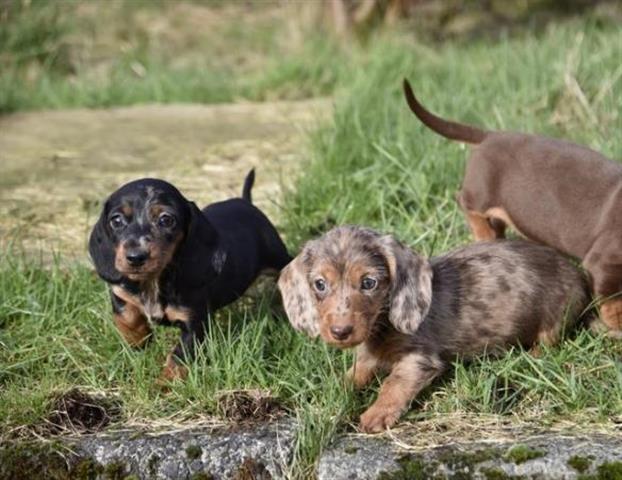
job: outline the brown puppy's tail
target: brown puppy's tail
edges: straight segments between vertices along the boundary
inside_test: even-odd
[[[419,119],[423,123],[433,131],[445,137],[450,139],[468,143],[477,144],[483,141],[488,133],[478,128],[443,119],[433,114],[423,107],[416,98],[408,81],[404,78],[403,85],[404,92],[408,104],[411,110]]]
[[[254,183],[255,177],[255,172],[254,168],[250,170],[245,179],[242,194],[242,198],[252,204],[251,191]]]

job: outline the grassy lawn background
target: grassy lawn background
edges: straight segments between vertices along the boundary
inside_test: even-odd
[[[622,30],[614,22],[588,17],[550,24],[540,34],[527,33],[491,41],[433,43],[395,32],[372,37],[365,48],[344,48],[325,40],[311,40],[312,53],[292,59],[273,60],[277,72],[295,71],[264,90],[262,77],[242,77],[231,82],[216,74],[212,84],[207,71],[189,67],[190,76],[165,69],[156,78],[134,78],[95,87],[79,77],[74,87],[56,88],[67,81],[51,73],[19,90],[3,71],[2,78],[11,88],[0,88],[2,110],[55,106],[89,106],[152,100],[154,90],[162,93],[161,101],[233,99],[245,81],[258,98],[266,92],[301,91],[291,86],[307,85],[307,95],[337,92],[334,119],[311,136],[308,162],[295,186],[285,197],[283,213],[278,223],[293,254],[304,241],[340,223],[362,223],[396,235],[422,253],[434,255],[471,240],[454,198],[461,179],[466,149],[425,129],[409,112],[401,95],[401,79],[408,76],[423,104],[442,115],[487,127],[541,133],[573,139],[617,159],[622,153]],[[154,384],[163,360],[178,335],[175,329],[157,329],[155,342],[142,353],[126,348],[114,328],[105,286],[86,267],[42,268],[36,260],[22,259],[14,252],[3,252],[0,261],[0,438],[16,436],[18,426],[40,424],[49,413],[51,395],[76,387],[115,397],[122,407],[119,422],[192,422],[221,415],[216,400],[220,391],[265,387],[281,400],[302,423],[292,473],[308,477],[320,451],[337,431],[351,431],[363,409],[373,401],[378,384],[361,394],[350,391],[341,380],[352,356],[297,335],[278,311],[278,297],[268,282],[249,297],[220,313],[187,381],[164,395]],[[622,344],[578,330],[559,346],[548,349],[537,359],[519,351],[465,365],[457,361],[455,370],[425,391],[405,417],[417,427],[450,415],[449,434],[463,435],[460,418],[467,419],[472,434],[477,434],[478,420],[530,424],[544,429],[567,424],[575,428],[610,429],[622,420]],[[177,75],[184,78],[169,91],[165,85]],[[190,77],[202,88],[193,89]],[[423,439],[434,444],[433,434]]]

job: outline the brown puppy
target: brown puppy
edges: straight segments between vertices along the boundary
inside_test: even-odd
[[[356,362],[349,374],[357,388],[364,387],[379,370],[389,371],[376,401],[361,417],[361,430],[375,433],[394,424],[413,398],[458,356],[468,358],[488,352],[503,351],[512,345],[533,346],[539,342],[549,344],[556,342],[565,326],[576,319],[589,302],[587,284],[581,273],[560,254],[551,248],[523,241],[504,241],[473,244],[429,260],[420,256],[393,238],[362,227],[348,226],[333,229],[319,239],[308,242],[300,253],[282,272],[278,283],[288,317],[293,326],[340,348],[358,346]]]
[[[475,145],[467,164],[459,201],[476,240],[490,240],[503,237],[507,224],[528,238],[553,247],[565,253],[582,259],[582,264],[589,273],[594,291],[602,299],[601,318],[610,334],[617,337],[622,335],[622,166],[587,148],[568,142],[535,135],[505,132],[491,132],[439,118],[425,109],[415,97],[409,84],[405,79],[404,84],[405,96],[411,109],[424,124],[437,133],[447,138]]]

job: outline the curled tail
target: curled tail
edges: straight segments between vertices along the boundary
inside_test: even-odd
[[[463,124],[443,119],[430,112],[422,106],[416,98],[408,81],[404,78],[403,85],[404,93],[408,104],[411,110],[419,119],[423,123],[429,128],[440,135],[450,139],[468,143],[477,144],[483,141],[486,137],[488,133],[481,129]]]
[[[250,203],[252,203],[251,191],[254,183],[255,177],[255,172],[254,168],[250,170],[245,179],[242,192],[242,198]]]

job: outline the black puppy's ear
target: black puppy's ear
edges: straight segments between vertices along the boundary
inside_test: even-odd
[[[176,262],[184,273],[184,282],[191,286],[197,286],[205,282],[206,277],[217,275],[222,270],[226,257],[226,252],[218,251],[218,233],[194,202],[187,201],[188,215],[186,234],[176,253]]]
[[[107,221],[108,203],[106,203],[98,220],[91,233],[89,241],[89,253],[94,263],[98,275],[104,280],[109,283],[119,283],[122,277],[121,273],[115,268],[115,245],[110,235],[107,225]]]

